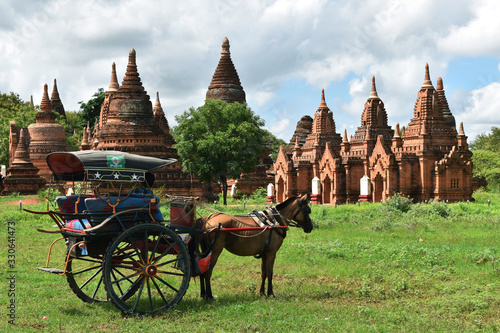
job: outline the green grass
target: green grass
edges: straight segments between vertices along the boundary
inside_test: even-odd
[[[258,293],[260,282],[260,261],[249,257],[236,257],[224,251],[212,278],[215,301],[207,302],[199,299],[199,281],[193,278],[187,293],[175,309],[155,317],[138,318],[122,317],[119,310],[110,304],[85,304],[71,292],[64,277],[37,271],[35,267],[44,265],[49,244],[57,235],[37,233],[36,228],[50,229],[54,223],[46,217],[19,212],[18,202],[26,197],[0,197],[1,259],[7,263],[7,221],[16,221],[16,331],[69,332],[93,330],[107,332],[265,332],[288,331],[292,332],[345,331],[374,332],[482,331],[489,332],[500,331],[500,248],[500,196],[478,191],[475,195],[476,202],[451,204],[435,203],[411,205],[406,213],[387,204],[342,205],[337,207],[313,206],[312,218],[316,228],[310,235],[296,229],[290,230],[277,258],[274,271],[275,298],[260,297]],[[0,323],[0,332],[8,328],[4,305],[8,301],[6,284],[2,284],[0,296],[3,311]],[[236,215],[254,209],[247,203],[246,207],[211,205],[218,210],[226,209]],[[61,263],[64,251],[63,245],[54,249],[54,263]],[[43,211],[43,203],[26,207]],[[7,271],[4,263],[2,281]]]

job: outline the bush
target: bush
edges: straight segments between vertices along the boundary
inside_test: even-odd
[[[400,193],[395,193],[395,194],[382,203],[381,208],[390,211],[399,211],[403,213],[404,213],[408,212],[411,208],[412,204],[412,200],[410,198],[402,196]]]
[[[430,216],[436,216],[446,218],[452,215],[453,211],[451,207],[444,202],[436,201],[431,199],[427,204],[420,203],[412,206],[408,214],[415,217]]]

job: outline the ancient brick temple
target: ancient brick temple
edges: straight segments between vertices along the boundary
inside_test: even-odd
[[[242,86],[236,69],[231,59],[229,40],[225,37],[222,43],[222,48],[220,60],[211,81],[206,94],[206,99],[222,100],[231,103],[235,102],[246,103],[246,96]],[[242,194],[250,194],[260,187],[264,187],[273,182],[273,177],[267,171],[272,169],[273,162],[269,155],[269,151],[259,156],[260,164],[250,173],[242,174],[240,179],[235,180],[231,179],[227,181],[229,189],[233,184]]]
[[[281,147],[278,158],[274,165],[276,190],[278,201],[282,201],[292,196],[304,193],[312,193],[313,202],[329,204],[336,202],[341,203],[363,200],[379,202],[398,192],[422,202],[430,199],[456,201],[472,199],[472,155],[468,146],[462,123],[457,134],[455,120],[448,106],[441,77],[435,89],[430,79],[428,64],[426,65],[424,82],[418,93],[413,116],[408,125],[400,130],[398,123],[393,131],[388,124],[387,115],[384,104],[377,94],[374,77],[372,81],[372,89],[361,116],[361,124],[349,141],[345,130],[342,138],[336,130],[332,112],[326,105],[323,91],[320,105],[311,123],[311,118],[307,116],[302,117],[287,149]]]
[[[68,149],[65,139],[65,131],[63,126],[55,122],[56,116],[55,111],[65,116],[64,107],[59,96],[56,80],[54,80],[54,86],[50,100],[48,96],[48,88],[46,83],[44,86],[44,92],[40,106],[40,110],[36,115],[36,123],[29,125],[25,137],[29,159],[33,166],[38,169],[38,175],[42,176],[46,181],[51,181],[51,173],[46,163],[45,157],[49,153],[56,151],[67,151]],[[13,120],[10,124],[9,145],[10,166],[13,165],[19,144],[22,128],[17,126]],[[17,178],[21,177],[21,173],[17,173]],[[28,172],[27,180],[31,177]]]
[[[135,49],[130,49],[129,58],[125,75],[121,85],[118,84],[115,65],[112,63],[111,81],[101,108],[100,117],[94,128],[95,132],[91,133],[89,127],[85,128],[80,150],[115,150],[162,158],[173,158],[180,160],[176,151],[172,146],[175,142],[170,132],[169,126],[160,102],[158,92],[154,108],[149,97],[143,86],[137,69]],[[211,199],[212,189],[210,184],[202,184],[195,176],[182,172],[182,164],[178,162],[155,171],[155,186],[163,186],[174,195],[195,196]]]

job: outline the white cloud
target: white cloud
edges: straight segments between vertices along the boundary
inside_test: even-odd
[[[62,100],[68,110],[78,109],[77,101],[89,99],[98,87],[108,87],[111,63],[116,61],[119,81],[123,78],[130,48],[136,48],[138,69],[145,88],[152,97],[158,90],[170,124],[174,121],[173,116],[202,103],[220,56],[222,38],[226,35],[230,40],[232,58],[247,96],[259,114],[288,140],[296,122],[305,114],[312,115],[318,106],[321,88],[325,88],[329,99],[335,101],[332,108],[336,123],[357,128],[365,100],[369,97],[372,74],[376,76],[378,94],[385,104],[390,125],[407,123],[411,117],[418,90],[423,80],[425,63],[429,62],[434,85],[438,76],[445,76],[450,59],[462,56],[500,56],[499,21],[495,16],[500,12],[500,3],[495,0],[392,1],[380,0],[316,0],[312,1],[258,0],[242,2],[236,0],[196,1],[97,1],[74,2],[67,0],[55,0],[46,2],[6,0],[0,4],[0,92],[16,91],[27,101],[32,93],[36,104],[40,102],[44,83],[52,84],[53,78],[57,78]],[[489,82],[482,83],[470,101],[460,101],[456,112],[452,105],[459,98],[450,98],[450,105],[454,114],[465,112],[466,105],[475,110],[486,109],[488,119],[499,120],[490,111],[498,101],[490,90],[480,88]],[[276,95],[294,96],[301,93],[282,94],[290,78],[314,87],[300,96],[301,102],[295,105],[287,100],[277,100]],[[328,88],[350,76],[355,78],[340,92]],[[447,91],[448,96],[455,96],[454,91]],[[478,119],[469,118],[471,124]]]
[[[500,29],[500,21],[497,16],[500,11],[500,2],[496,1],[477,1],[471,1],[470,6],[473,17],[468,21],[458,23],[449,27],[449,34],[440,38],[437,42],[440,50],[452,54],[470,56],[481,56],[485,55],[500,56],[500,41],[498,37],[498,32]]]
[[[500,114],[499,110],[500,102],[500,82],[495,82],[477,90],[473,90],[469,96],[465,106],[464,111],[456,116],[457,123],[464,122],[465,126],[472,129],[474,135],[476,133],[477,129],[480,128],[489,130],[490,126],[500,126]],[[469,129],[468,133],[472,133]]]

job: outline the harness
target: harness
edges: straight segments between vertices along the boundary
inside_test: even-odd
[[[282,219],[281,213],[280,215],[273,206],[261,212],[255,211],[257,210],[252,211],[251,215],[254,219],[256,219],[264,225],[261,226],[267,226],[270,231],[264,247],[261,253],[253,256],[257,259],[261,259],[264,256],[268,249],[270,244],[273,231],[274,231],[280,236],[284,239],[286,238],[286,229],[279,229],[275,227],[280,226],[284,226],[286,225]]]

